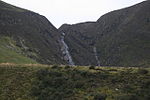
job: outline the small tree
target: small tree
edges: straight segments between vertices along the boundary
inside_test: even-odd
[[[106,97],[108,97],[104,94],[95,94],[94,99],[95,100],[106,100]]]
[[[92,65],[88,68],[91,69],[95,69],[95,66]]]
[[[149,71],[145,69],[141,68],[139,68],[138,71],[139,74],[145,74],[149,73]]]
[[[55,69],[59,67],[58,65],[53,65],[52,68]]]
[[[71,68],[71,66],[67,65],[66,64],[65,69],[67,69]]]

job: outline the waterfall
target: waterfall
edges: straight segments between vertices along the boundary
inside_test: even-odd
[[[93,50],[95,58],[97,62],[97,65],[100,66],[100,61],[97,54],[97,48],[95,47],[93,47]]]
[[[60,39],[61,43],[61,50],[63,55],[63,59],[69,63],[67,64],[74,66],[75,65],[69,52],[69,48],[67,44],[66,44],[64,40],[65,34],[66,33],[62,33],[61,36],[61,41]]]

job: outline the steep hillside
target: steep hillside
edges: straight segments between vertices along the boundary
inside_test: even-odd
[[[150,1],[145,1],[143,2],[138,4],[127,8],[114,11],[106,14],[101,17],[95,22],[90,22],[82,23],[71,25],[63,24],[59,29],[60,33],[61,32],[67,33],[66,34],[65,40],[68,45],[70,49],[70,53],[75,63],[79,65],[92,65],[90,64],[98,65],[97,59],[94,53],[94,49],[92,48],[96,48],[98,60],[99,60],[101,65],[114,66],[112,65],[121,66],[149,66],[150,64],[150,52],[149,54],[150,48]]]
[[[13,41],[15,41],[15,45],[11,51],[28,58],[36,61],[39,63],[53,64],[57,63],[58,64],[63,63],[60,56],[61,56],[60,47],[58,42],[59,38],[59,34],[60,35],[57,29],[43,16],[33,12],[23,9],[13,6],[2,1],[0,1],[0,37],[8,37]],[[8,53],[6,51],[4,55],[3,53],[3,56],[7,56]],[[19,52],[15,49],[18,48],[21,50]],[[12,56],[10,57],[16,58],[15,54],[14,56]],[[1,62],[3,60],[1,59],[0,59]],[[6,49],[8,49],[7,46]]]

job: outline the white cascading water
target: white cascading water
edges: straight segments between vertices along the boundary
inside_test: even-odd
[[[67,64],[74,66],[75,65],[69,52],[69,48],[65,42],[64,40],[65,34],[66,33],[62,33],[61,36],[61,50],[63,55],[63,59],[69,63]]]
[[[97,65],[100,66],[100,61],[97,54],[97,48],[95,47],[93,47],[93,50],[95,58],[97,62]]]

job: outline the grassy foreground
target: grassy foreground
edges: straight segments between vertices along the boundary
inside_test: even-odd
[[[67,66],[61,66],[55,65],[51,66],[45,65],[34,65],[4,64],[0,64],[0,100],[150,100],[150,68],[137,68],[109,67],[95,67],[93,66],[89,67],[77,66],[73,67]]]

